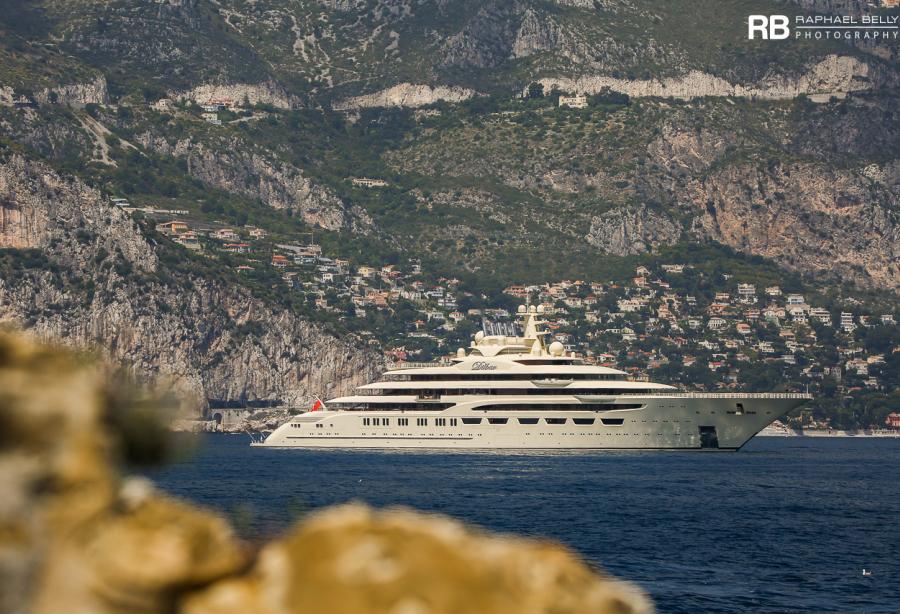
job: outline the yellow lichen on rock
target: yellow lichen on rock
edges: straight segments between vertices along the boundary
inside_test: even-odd
[[[0,337],[0,480],[5,494],[0,500],[0,611],[47,613],[169,611],[177,593],[234,572],[246,565],[246,557],[226,522],[218,516],[146,491],[142,497],[135,497],[133,483],[121,481],[115,463],[123,451],[122,414],[139,401],[126,395],[89,357],[51,346],[39,345],[21,336],[3,333]]]
[[[350,614],[362,612],[380,612],[398,614],[442,614],[573,613],[590,612],[613,613],[650,612],[650,601],[630,586],[593,571],[570,551],[549,542],[486,535],[449,519],[401,509],[375,511],[361,505],[349,505],[317,513],[296,528],[290,536],[263,549],[254,568],[246,576],[223,581],[184,601],[185,614],[258,612],[268,614]]]
[[[134,396],[86,357],[10,334],[0,334],[0,481],[5,495],[0,498],[0,612],[56,614],[184,613],[189,614],[343,614],[371,612],[398,614],[559,614],[589,612],[624,614],[652,611],[650,601],[636,589],[591,569],[569,550],[553,543],[489,535],[446,518],[401,509],[378,511],[357,504],[315,512],[282,539],[263,546],[254,558],[222,517],[161,495],[146,478],[122,478],[119,465],[123,458],[146,461],[165,456],[150,402]]]

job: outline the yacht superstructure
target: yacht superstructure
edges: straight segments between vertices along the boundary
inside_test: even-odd
[[[559,341],[547,345],[541,308],[520,306],[518,315],[522,320],[522,336],[478,333],[467,352],[461,348],[454,359],[448,363],[408,364],[386,371],[380,381],[359,387],[356,395],[332,399],[286,422],[257,445],[276,447],[328,448],[559,449],[658,449],[737,450],[767,425],[812,397],[798,393],[684,393],[669,385],[629,380],[623,371],[589,364],[567,353]]]

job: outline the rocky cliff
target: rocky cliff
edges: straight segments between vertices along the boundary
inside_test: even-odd
[[[145,147],[165,155],[182,157],[186,160],[188,173],[207,184],[231,192],[257,198],[273,208],[296,210],[306,223],[330,230],[349,229],[364,233],[371,230],[372,220],[360,207],[347,206],[327,189],[310,181],[301,170],[288,163],[276,159],[272,154],[236,137],[220,140],[213,144],[197,142],[189,138],[172,142],[151,133],[144,133],[135,140]]]
[[[283,109],[295,108],[300,102],[299,98],[289,93],[280,85],[273,81],[269,81],[259,84],[238,83],[222,84],[203,84],[181,92],[170,92],[170,96],[176,100],[186,100],[195,101],[201,104],[213,100],[230,100],[240,104],[246,102],[252,105],[261,104]]]
[[[651,210],[645,206],[618,208],[592,218],[589,231],[585,237],[586,241],[604,253],[621,256],[632,255],[648,252],[662,245],[670,245],[678,242],[682,233],[678,225],[666,215]]]
[[[15,155],[0,165],[0,248],[35,249],[38,253],[15,251],[7,254],[7,269],[0,283],[0,317],[31,329],[42,338],[61,339],[74,346],[92,346],[150,380],[165,380],[178,390],[192,411],[204,408],[207,399],[238,401],[261,399],[303,404],[315,395],[328,396],[345,391],[377,375],[379,361],[356,347],[352,338],[341,339],[285,309],[255,298],[238,283],[215,274],[195,272],[179,260],[191,258],[180,250],[162,261],[156,247],[133,221],[79,181],[63,178],[42,164]],[[21,263],[27,258],[43,258],[35,270]]]
[[[572,78],[544,78],[539,80],[546,92],[556,88],[562,91],[589,94],[597,93],[605,89],[621,92],[633,97],[654,97],[688,99],[709,96],[738,96],[763,99],[782,99],[811,94],[836,95],[868,89],[878,84],[873,76],[870,65],[848,56],[830,55],[798,76],[771,74],[754,84],[736,84],[719,77],[699,71],[691,71],[684,76],[645,80],[630,80],[601,75]],[[891,75],[885,79],[894,80]]]
[[[427,85],[402,83],[380,91],[343,100],[333,103],[334,110],[346,110],[373,107],[403,107],[414,108],[432,104],[439,101],[458,102],[468,99],[477,94],[472,90],[465,88],[441,86],[432,87]]]
[[[897,195],[859,172],[845,171],[828,171],[805,164],[785,164],[769,169],[747,166],[731,167],[692,184],[689,189],[690,197],[698,210],[700,227],[711,237],[736,249],[764,256],[794,270],[816,270],[835,279],[862,278],[867,286],[900,291],[900,220]]]
[[[65,84],[50,88],[46,88],[36,93],[34,97],[37,102],[45,104],[52,103],[57,103],[79,108],[89,104],[106,104],[109,100],[106,77],[99,74],[95,79],[87,82],[79,83]]]

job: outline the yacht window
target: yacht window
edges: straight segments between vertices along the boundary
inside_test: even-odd
[[[417,425],[420,426],[427,426],[428,422],[428,418],[418,418],[417,421]]]
[[[450,425],[453,426],[457,426],[457,419],[455,418],[451,418],[450,421]]]
[[[406,418],[398,418],[398,425],[403,426],[407,426],[408,424],[408,419]]]
[[[390,419],[388,418],[384,418],[382,419],[382,423],[384,426],[388,426],[390,423]]]
[[[545,418],[545,422],[548,424],[557,425],[565,424],[566,422],[566,418]]]
[[[462,420],[463,424],[467,424],[471,425],[476,424],[481,424],[482,420],[481,418],[462,418]]]
[[[363,425],[365,426],[369,426],[370,424],[370,418],[363,418]]]
[[[609,411],[616,410],[639,409],[645,406],[639,403],[569,403],[565,404],[559,403],[513,403],[511,404],[496,404],[482,405],[474,408],[478,410],[503,411],[520,411],[524,410],[531,411],[568,410],[595,411]]]
[[[500,425],[505,424],[508,422],[508,418],[488,418],[488,422],[491,424]]]
[[[315,424],[316,428],[323,428],[323,424]]]
[[[538,422],[538,418],[518,418],[518,420],[519,424],[532,425],[537,424]]]
[[[595,420],[596,419],[590,418],[574,418],[573,421],[576,425],[590,425],[594,424]]]
[[[623,418],[601,418],[602,423],[605,425],[621,425],[625,422]]]
[[[446,426],[446,419],[442,418],[437,418],[435,421],[436,426]]]

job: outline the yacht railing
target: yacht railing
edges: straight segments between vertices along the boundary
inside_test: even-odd
[[[671,397],[705,399],[804,399],[809,400],[814,397],[809,393],[786,392],[779,393],[773,392],[758,393],[744,392],[723,393],[713,392],[705,392],[651,391],[653,392],[631,393],[626,393],[611,395],[603,395],[601,394],[589,396],[613,396],[620,397],[624,396],[655,397]]]
[[[387,368],[390,370],[397,370],[417,368],[440,367],[445,367],[452,366],[454,363],[447,361],[439,361],[435,362],[408,362],[388,363]]]

